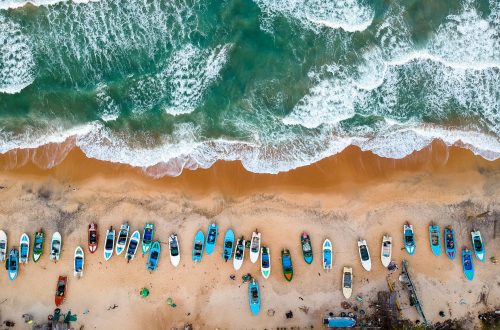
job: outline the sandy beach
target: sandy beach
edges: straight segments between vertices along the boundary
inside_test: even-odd
[[[393,259],[400,265],[403,258],[407,260],[428,320],[434,323],[450,318],[465,319],[464,328],[478,327],[477,314],[500,306],[499,266],[488,260],[498,251],[500,231],[496,225],[500,212],[500,161],[490,162],[475,156],[469,151],[436,143],[401,160],[385,159],[351,147],[340,154],[307,167],[276,175],[252,174],[244,170],[239,163],[218,163],[208,170],[187,171],[177,178],[154,179],[144,174],[154,172],[154,168],[140,169],[88,159],[77,149],[68,150],[59,165],[46,169],[53,159],[45,157],[51,150],[65,148],[60,145],[13,152],[0,156],[0,228],[8,232],[9,246],[18,245],[22,232],[31,234],[42,227],[49,238],[56,229],[63,234],[63,249],[60,261],[56,264],[49,262],[47,243],[41,261],[22,265],[17,279],[10,282],[4,269],[0,278],[0,321],[13,320],[19,329],[26,328],[20,316],[24,313],[33,314],[35,322],[42,323],[54,309],[54,294],[58,275],[69,275],[67,298],[61,308],[77,314],[79,320],[71,325],[76,329],[166,329],[192,324],[195,329],[230,329],[321,328],[322,316],[329,312],[340,313],[342,309],[341,272],[343,266],[351,265],[354,273],[353,296],[346,301],[371,315],[378,291],[387,291],[387,271],[380,262],[380,247],[383,233],[391,234],[394,242]],[[105,262],[102,249],[105,230],[111,225],[118,228],[127,219],[131,225],[131,230],[142,229],[145,222],[155,222],[157,230],[155,236],[164,244],[158,270],[151,275],[146,269],[146,259],[140,255],[128,265],[122,255]],[[439,258],[433,255],[429,246],[428,226],[431,221],[442,227],[452,225],[456,231],[458,247],[469,246],[471,228],[481,229],[486,246],[487,260],[483,264],[475,260],[476,272],[472,283],[464,278],[460,257],[450,261],[443,252]],[[258,263],[252,265],[247,254],[242,269],[236,271],[221,258],[223,236],[228,227],[248,239],[256,227],[262,234],[263,244],[270,246],[272,271],[269,279],[262,279]],[[216,222],[221,230],[215,252],[195,265],[191,259],[192,242],[197,229],[206,231],[210,222]],[[262,304],[259,316],[252,316],[248,307],[247,284],[243,284],[241,276],[248,273],[256,277],[261,286]],[[407,220],[414,225],[416,237],[416,254],[410,257],[403,250],[403,225]],[[83,279],[75,279],[72,273],[72,257],[77,244],[85,248],[86,259]],[[168,235],[176,232],[180,238],[181,264],[175,269],[168,259]],[[291,251],[295,274],[291,283],[285,282],[281,270],[280,252],[285,247]],[[372,258],[372,271],[367,273],[361,266],[356,243],[359,238],[367,239]],[[323,272],[321,261],[321,244],[326,237],[333,241],[333,271]],[[305,263],[300,251],[300,234],[306,230],[312,237],[314,260],[310,266]],[[95,255],[87,252],[87,226],[91,221],[99,225],[100,245]],[[401,318],[416,321],[419,317],[414,308],[410,306],[406,292],[400,291],[398,299],[402,309]],[[139,292],[145,286],[152,292],[148,298],[140,297]],[[178,307],[172,308],[165,302],[170,296]],[[390,276],[390,281],[398,282],[399,271]],[[287,311],[293,311],[293,319],[284,318]]]

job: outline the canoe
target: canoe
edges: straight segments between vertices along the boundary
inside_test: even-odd
[[[266,280],[270,275],[271,268],[270,261],[270,249],[267,247],[262,247],[261,250],[261,271],[262,275]]]
[[[248,288],[249,298],[249,302],[250,310],[253,315],[258,315],[258,314],[260,310],[260,292],[258,282],[254,279],[252,279],[249,284],[249,290]]]
[[[130,225],[126,222],[120,226],[120,231],[119,231],[115,249],[117,255],[120,255],[125,249],[127,242],[130,229]]]
[[[233,249],[235,236],[233,230],[229,229],[226,232],[224,239],[224,246],[223,253],[222,255],[225,262],[227,262],[232,256]]]
[[[14,248],[12,248],[9,252],[7,260],[6,266],[8,273],[9,279],[13,281],[17,278],[19,267],[19,253],[18,249]]]
[[[142,252],[143,254],[147,254],[150,250],[153,241],[154,235],[154,231],[155,229],[154,224],[150,223],[146,223],[144,227],[142,242]]]
[[[50,260],[56,262],[59,260],[61,251],[62,251],[62,238],[60,233],[59,232],[55,232],[52,236],[51,243],[51,247]]]
[[[29,249],[30,245],[29,236],[25,233],[24,232],[21,236],[20,240],[19,257],[19,263],[22,263],[27,264],[29,259]]]
[[[238,239],[236,244],[233,262],[233,266],[235,270],[239,270],[241,267],[244,259],[245,249],[246,242],[242,236],[240,239]]]
[[[413,255],[416,247],[414,236],[413,226],[408,223],[407,222],[404,226],[404,242],[405,248],[409,255]]]
[[[7,246],[8,248],[7,241],[7,237],[6,233],[2,230],[0,230],[0,262],[2,262],[6,260],[7,256]]]
[[[285,279],[290,282],[293,278],[293,266],[291,256],[289,250],[285,249],[283,249],[281,253],[282,261],[282,268]]]
[[[129,262],[134,259],[140,242],[141,237],[140,232],[137,230],[132,233],[132,234],[128,243],[125,256],[125,259]]]
[[[430,225],[429,228],[429,236],[431,249],[434,255],[439,256],[441,252],[441,246],[440,233],[439,226],[437,225]]]
[[[205,251],[207,255],[210,255],[214,250],[216,245],[216,241],[218,234],[218,228],[217,224],[214,223],[210,224],[207,233]]]
[[[323,269],[326,270],[331,270],[332,268],[332,256],[333,258],[332,252],[333,254],[332,248],[332,244],[330,240],[329,239],[325,239],[323,245]]]
[[[452,261],[455,258],[456,254],[456,247],[454,231],[451,226],[449,226],[444,229],[444,243],[446,254]]]
[[[65,297],[67,286],[67,277],[65,276],[59,276],[56,287],[55,298],[55,303],[56,307],[58,307],[62,304],[65,299]]]
[[[42,229],[39,230],[39,231],[35,233],[35,237],[34,241],[32,257],[34,262],[37,262],[40,258],[43,253],[44,243],[45,237],[44,233]]]
[[[260,252],[261,237],[261,233],[256,230],[252,234],[250,249],[249,256],[250,256],[250,260],[252,263],[256,263],[258,261]]]
[[[351,267],[345,267],[344,265],[343,269],[342,286],[342,291],[345,298],[347,299],[351,297],[352,293],[353,272]]]
[[[90,253],[94,253],[97,249],[98,245],[98,227],[96,223],[92,223],[88,225],[88,248]]]
[[[110,227],[106,233],[106,237],[104,249],[104,258],[107,262],[112,256],[114,251],[115,237],[115,231],[111,225]]]
[[[152,243],[149,255],[148,257],[147,268],[150,272],[155,271],[157,268],[160,256],[161,250],[160,241],[156,241]]]
[[[475,230],[477,231],[472,231],[471,234],[473,248],[476,258],[480,261],[484,262],[485,260],[485,251],[483,242],[481,234],[479,230]]]
[[[359,256],[360,256],[361,263],[363,267],[366,271],[370,271],[371,269],[371,260],[368,246],[367,245],[366,240],[359,240],[358,243]]]
[[[199,230],[196,234],[194,239],[193,246],[192,254],[192,258],[194,262],[201,262],[204,248],[204,235],[203,231]]]
[[[304,259],[307,264],[311,264],[313,260],[313,254],[311,240],[309,234],[305,232],[304,231],[301,235],[301,244],[302,248],[303,256]]]
[[[175,233],[169,236],[169,248],[171,264],[175,267],[179,266],[180,260],[180,249],[178,239],[178,237]]]
[[[462,250],[462,261],[463,271],[465,276],[468,280],[472,281],[474,276],[474,268],[471,251],[466,247],[465,246]]]
[[[74,253],[74,276],[77,277],[81,277],[83,276],[84,264],[84,254],[83,249],[79,246],[77,246]]]
[[[383,237],[381,249],[381,261],[384,267],[388,267],[391,261],[392,255],[392,237],[387,235],[384,235]]]
[[[337,317],[328,317],[328,318],[324,320],[324,323],[327,328],[345,328],[354,327],[356,324],[356,319],[349,317],[344,317],[341,316]]]

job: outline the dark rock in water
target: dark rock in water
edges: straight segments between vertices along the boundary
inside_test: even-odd
[[[292,319],[293,317],[293,312],[291,311],[289,311],[285,314],[287,319]]]

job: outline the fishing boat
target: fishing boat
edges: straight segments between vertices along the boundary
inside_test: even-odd
[[[407,222],[404,226],[404,242],[405,248],[409,255],[413,255],[416,247],[414,236],[413,226],[408,223]]]
[[[325,239],[323,245],[323,269],[326,270],[331,270],[332,268],[332,260],[333,255],[332,244],[330,240],[329,239]]]
[[[290,282],[293,278],[293,268],[292,261],[290,253],[288,249],[283,249],[281,253],[282,264],[282,268],[285,279]]]
[[[153,241],[155,228],[153,223],[146,223],[144,227],[142,242],[142,252],[143,254],[147,254],[150,250]]]
[[[51,243],[51,247],[50,260],[56,262],[59,260],[61,251],[62,251],[62,238],[60,233],[59,232],[55,232],[52,236]]]
[[[235,270],[239,270],[241,267],[244,259],[245,247],[246,243],[245,239],[242,237],[238,239],[236,244],[233,262],[233,266]]]
[[[252,263],[256,263],[258,261],[259,257],[261,240],[261,233],[257,231],[257,228],[252,234],[249,257],[250,255],[250,260]]]
[[[448,226],[448,227],[444,229],[444,242],[446,254],[452,261],[455,258],[456,254],[456,247],[454,231],[451,226]]]
[[[104,258],[107,262],[112,256],[114,251],[115,237],[115,231],[112,226],[110,226],[106,233],[106,236],[104,250]]]
[[[175,233],[170,235],[169,240],[169,248],[171,264],[175,267],[179,266],[180,260],[180,251],[178,239],[178,237]]]
[[[477,231],[472,231],[471,234],[473,248],[476,258],[480,261],[484,262],[485,260],[485,251],[483,242],[481,234],[479,230],[475,230]]]
[[[44,233],[42,229],[39,230],[39,231],[35,233],[35,237],[34,241],[32,257],[34,262],[37,262],[40,258],[43,253],[43,250],[45,237]]]
[[[141,236],[139,230],[135,230],[132,234],[128,243],[125,256],[125,259],[129,262],[134,259],[140,242]]]
[[[12,248],[9,252],[6,264],[6,267],[8,272],[8,276],[11,281],[15,280],[17,278],[19,267],[19,252],[17,248]]]
[[[6,233],[2,230],[0,230],[0,262],[2,262],[6,260],[7,256],[7,237]]]
[[[388,235],[384,235],[383,237],[381,249],[381,261],[384,267],[388,267],[391,261],[392,255],[392,237]]]
[[[152,244],[149,255],[147,265],[147,269],[151,272],[156,270],[157,268],[160,256],[161,250],[160,241],[156,241],[152,243]]]
[[[302,248],[303,256],[304,259],[307,264],[311,264],[313,260],[313,254],[311,240],[309,234],[305,232],[304,231],[301,235],[301,244]]]
[[[235,236],[233,230],[229,229],[226,232],[224,239],[224,246],[223,253],[222,255],[225,262],[226,262],[231,258],[233,250]]]
[[[98,227],[96,223],[92,223],[88,225],[88,248],[90,253],[94,253],[97,249],[98,245]]]
[[[79,246],[77,246],[74,253],[74,276],[79,278],[83,276],[84,262],[84,254],[83,249]]]
[[[125,223],[121,225],[120,229],[116,243],[115,251],[117,255],[120,255],[125,249],[127,242],[130,229],[128,222],[125,222]]]
[[[58,307],[64,302],[67,286],[67,277],[65,276],[59,276],[57,283],[55,297],[55,303],[56,307]]]
[[[30,245],[29,236],[25,233],[24,232],[21,236],[20,241],[19,263],[22,263],[27,264],[29,259],[29,249]]]
[[[361,263],[363,267],[366,271],[370,271],[371,269],[371,260],[369,250],[367,245],[366,240],[358,240],[358,246]]]
[[[350,298],[352,294],[352,290],[353,276],[352,267],[345,267],[344,265],[343,269],[342,286],[342,290],[343,294],[346,299]]]
[[[465,246],[462,250],[462,261],[463,271],[465,276],[468,280],[472,281],[474,276],[474,269],[471,251],[466,247]]]
[[[192,254],[192,258],[194,262],[201,262],[204,248],[204,242],[205,240],[203,231],[199,230],[196,234],[194,239],[193,246]]]
[[[434,255],[439,256],[441,252],[441,246],[440,233],[439,226],[435,224],[431,224],[429,227],[429,236],[431,249]]]
[[[207,255],[210,255],[214,250],[216,245],[216,241],[218,234],[218,227],[216,223],[213,223],[209,225],[209,226],[207,234],[206,241],[205,251]]]
[[[323,319],[323,322],[326,328],[330,329],[335,328],[350,328],[355,326],[356,324],[356,319],[348,316],[334,316],[332,312],[328,317]]]
[[[254,279],[252,279],[249,284],[249,290],[248,288],[250,310],[253,315],[258,315],[258,314],[260,310],[260,292],[258,282]]]
[[[262,275],[266,280],[270,275],[271,268],[270,261],[270,249],[267,247],[262,247],[261,250],[261,271]]]

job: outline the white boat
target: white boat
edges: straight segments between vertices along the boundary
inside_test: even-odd
[[[345,298],[348,299],[352,294],[352,289],[353,277],[352,268],[350,267],[343,267],[342,287],[342,291]]]
[[[367,245],[366,240],[359,240],[358,242],[358,246],[361,263],[363,267],[366,271],[370,271],[371,269],[371,260],[369,250]]]
[[[135,256],[139,245],[141,236],[139,231],[137,230],[132,233],[132,234],[128,243],[126,251],[125,258],[128,262],[134,259]]]
[[[112,256],[114,251],[115,237],[115,231],[111,225],[110,227],[106,233],[104,251],[104,258],[107,262]]]
[[[270,276],[271,266],[270,249],[267,247],[262,247],[261,250],[261,270],[262,276],[266,279]]]
[[[50,260],[56,262],[59,260],[61,251],[62,249],[62,238],[60,232],[56,232],[52,235],[51,244]]]
[[[483,262],[485,261],[485,249],[481,234],[479,230],[477,230],[471,232],[471,236],[473,248],[475,254],[477,259]]]
[[[120,228],[120,229],[116,243],[116,254],[119,255],[124,251],[127,243],[130,227],[128,223],[127,222],[123,224],[122,224]]]
[[[84,254],[83,249],[79,246],[77,246],[74,253],[74,276],[77,277],[81,277],[83,276],[84,262]]]
[[[27,264],[29,259],[30,242],[29,237],[25,232],[21,236],[20,240],[19,257],[19,263],[22,263]]]
[[[238,239],[236,244],[234,256],[233,263],[235,270],[239,270],[241,267],[244,259],[245,247],[246,242],[243,238]]]
[[[2,262],[6,260],[7,256],[7,246],[8,248],[7,241],[7,237],[6,233],[2,230],[0,230],[0,261]]]
[[[178,240],[178,236],[176,234],[172,234],[169,238],[169,245],[170,259],[173,266],[176,267],[179,265],[180,261],[180,249]]]
[[[256,230],[252,235],[250,250],[250,260],[252,263],[256,263],[258,261],[259,257],[261,240],[261,233],[260,233]]]
[[[333,255],[332,244],[330,240],[329,239],[325,239],[323,245],[323,269],[326,270],[331,270],[332,268]]]
[[[384,267],[388,267],[391,261],[392,253],[392,237],[387,235],[384,235],[383,237],[381,249],[381,261]]]

